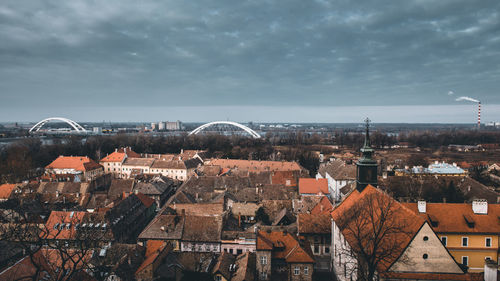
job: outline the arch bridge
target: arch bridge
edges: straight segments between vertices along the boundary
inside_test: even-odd
[[[46,123],[53,121],[59,121],[64,122],[71,126],[75,131],[75,132],[82,133],[87,133],[87,130],[84,128],[79,124],[72,120],[66,118],[60,117],[51,117],[43,120],[34,125],[29,131],[29,133],[35,133],[39,131]]]
[[[211,126],[223,124],[221,125],[228,125],[237,127],[241,129],[247,133],[254,138],[261,138],[261,137],[258,133],[244,125],[235,122],[229,121],[217,121],[208,123],[205,124],[200,126],[189,133],[189,135],[193,135],[197,134],[202,131]]]

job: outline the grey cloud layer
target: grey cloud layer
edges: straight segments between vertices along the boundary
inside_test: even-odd
[[[475,97],[489,103],[500,103],[500,95],[495,93],[500,85],[500,1],[430,1],[305,1],[301,0],[257,1],[135,1],[128,0],[90,1],[4,1],[0,3],[0,88],[1,106],[16,106],[26,103],[33,105],[122,105],[154,103],[158,105],[359,105],[434,104],[456,103],[447,92]]]

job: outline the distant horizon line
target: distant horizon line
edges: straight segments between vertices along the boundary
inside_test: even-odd
[[[119,122],[123,123],[132,122],[143,122],[174,121],[179,120],[185,123],[200,123],[224,120],[230,120],[236,122],[277,123],[312,123],[337,124],[362,123],[367,116],[376,124],[476,124],[478,107],[471,102],[451,105],[412,105],[396,106],[392,105],[354,106],[253,106],[249,105],[231,106],[126,106],[65,106],[6,108],[0,110],[0,122],[36,122],[51,117],[63,117],[79,122]],[[481,104],[481,119],[483,124],[500,121],[500,105],[494,104]]]

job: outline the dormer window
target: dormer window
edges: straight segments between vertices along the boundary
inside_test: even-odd
[[[475,222],[472,217],[468,215],[464,215],[464,217],[465,221],[469,228],[474,228],[475,224]]]

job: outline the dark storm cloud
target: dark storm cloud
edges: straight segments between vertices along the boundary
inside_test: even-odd
[[[495,91],[500,87],[500,1],[470,1],[425,0],[413,1],[233,1],[112,1],[31,1],[5,0],[0,3],[0,93],[2,107],[25,105],[36,106],[112,105],[117,106],[143,105],[186,106],[209,105],[354,105],[449,104],[456,103],[448,92],[475,97],[489,103],[500,103],[500,97]]]

